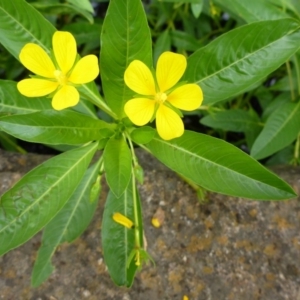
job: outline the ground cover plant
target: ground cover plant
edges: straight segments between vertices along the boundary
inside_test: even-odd
[[[2,146],[7,149],[25,152],[22,141],[42,144],[57,150],[59,154],[43,163],[28,173],[0,198],[0,256],[24,243],[38,232],[43,229],[42,243],[33,268],[32,285],[37,287],[50,276],[53,270],[51,259],[57,247],[64,242],[71,242],[81,235],[93,217],[101,189],[101,178],[105,179],[110,189],[103,214],[101,231],[104,259],[112,279],[117,285],[131,287],[136,273],[151,257],[144,244],[143,222],[138,185],[143,185],[143,170],[135,154],[136,148],[141,148],[154,156],[195,188],[201,200],[205,200],[205,190],[260,201],[275,201],[293,198],[297,195],[287,183],[267,169],[263,164],[286,163],[298,164],[300,147],[300,71],[299,67],[300,29],[300,6],[296,0],[255,0],[249,1],[231,0],[230,4],[222,0],[150,1],[132,0],[90,1],[86,0],[50,1],[0,0],[1,79],[0,84],[0,135]]]

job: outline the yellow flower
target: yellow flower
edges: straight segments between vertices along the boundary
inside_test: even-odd
[[[156,71],[156,80],[153,76],[149,68],[143,62],[136,60],[131,62],[125,72],[124,77],[125,82],[128,87],[135,92],[144,96],[131,99],[125,105],[124,109],[126,114],[135,125],[142,126],[146,124],[156,115],[156,125],[158,133],[163,139],[168,140],[181,136],[184,132],[184,126],[182,121],[175,108],[181,109],[187,111],[191,111],[196,109],[201,105],[203,98],[203,94],[201,88],[196,84],[185,84],[171,90],[178,82],[184,73],[187,65],[186,59],[183,55],[170,52],[163,52],[158,60]]]
[[[18,83],[17,87],[20,93],[28,97],[34,97],[45,96],[55,92],[51,102],[54,109],[59,110],[74,106],[79,102],[79,93],[75,87],[78,84],[84,84],[94,80],[99,74],[98,58],[94,55],[88,55],[80,59],[76,63],[77,51],[76,40],[70,32],[56,31],[52,39],[53,51],[55,59],[53,61],[43,48],[36,44],[32,43],[26,44],[22,49],[19,56],[21,63],[29,70],[37,75],[33,78],[23,80]]]
[[[131,229],[133,227],[134,223],[129,219],[125,216],[120,213],[119,214],[118,212],[113,214],[113,219],[116,223],[120,224],[129,229]]]

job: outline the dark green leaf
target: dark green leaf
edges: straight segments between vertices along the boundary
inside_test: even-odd
[[[255,160],[234,146],[224,141],[205,135],[193,132],[186,131],[182,137],[169,141],[164,141],[157,136],[146,146],[160,161],[173,170],[206,189],[225,194],[252,199],[265,200],[280,200],[294,197],[295,193],[288,184],[262,166]]]
[[[112,191],[116,196],[116,197],[120,197],[128,186],[131,177],[132,157],[131,153],[125,140],[121,138],[116,140],[113,136],[107,143],[104,150],[104,167],[106,174],[106,179],[109,186]]]
[[[43,163],[28,173],[8,191],[0,197],[0,255],[24,243],[44,227],[59,211],[74,192],[83,176],[97,148],[97,143],[66,152],[54,157]]]
[[[111,0],[109,6],[102,28],[101,43],[100,67],[104,93],[108,104],[111,108],[120,118],[124,116],[124,105],[126,101],[132,98],[133,92],[128,89],[125,84],[123,79],[125,71],[130,62],[137,59],[143,61],[148,67],[152,67],[152,45],[150,32],[144,10],[143,6],[140,0],[125,0],[121,1],[115,0]]]
[[[112,217],[115,212],[119,212],[131,220],[134,221],[133,195],[132,180],[130,182],[122,196],[118,198],[110,190],[105,205],[102,222],[102,230],[101,234],[102,238],[102,246],[104,254],[104,259],[111,277],[114,282],[119,286],[131,287],[137,268],[133,259],[127,269],[127,261],[132,251],[135,247],[134,228],[129,229],[113,221]],[[136,191],[138,206],[139,228],[139,232],[143,234],[143,229],[141,215],[139,193]],[[141,244],[143,241],[141,238]]]
[[[113,132],[114,125],[71,111],[66,110],[62,111],[46,110],[44,111],[22,115],[7,116],[0,118],[0,129],[20,139],[25,140],[30,142],[34,142],[57,145],[62,144],[67,144],[71,145],[82,144],[95,140],[99,140],[110,136]]]
[[[244,91],[249,87],[264,78],[282,64],[294,53],[298,50],[300,46],[299,42],[300,38],[299,23],[291,19],[281,19],[283,20],[263,21],[240,27],[224,34],[190,56],[188,60],[188,66],[183,80],[199,84],[203,90],[205,104],[212,104],[234,96]]]
[[[64,242],[71,242],[81,235],[89,224],[93,216],[97,206],[98,201],[90,202],[90,191],[97,178],[100,165],[100,159],[98,162],[88,169],[77,188],[72,196],[56,216],[45,227],[42,240],[42,244],[38,252],[38,255],[34,265],[31,282],[34,287],[38,286],[47,279],[54,269],[51,263],[51,258],[55,251],[58,245]],[[99,197],[99,190],[96,195],[97,200]]]
[[[280,150],[284,148],[290,144],[296,139],[298,134],[300,131],[300,102],[294,103],[289,102],[282,105],[276,110],[272,113],[268,119],[264,128],[256,140],[251,150],[251,155],[257,159],[261,159],[271,155]]]

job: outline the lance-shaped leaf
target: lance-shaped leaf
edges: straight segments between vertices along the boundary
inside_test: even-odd
[[[294,103],[289,102],[282,105],[276,110],[271,114],[266,123],[264,128],[255,141],[251,150],[251,155],[257,159],[261,159],[271,155],[284,148],[293,142],[297,137],[300,131],[300,102]]]
[[[117,197],[110,191],[106,200],[103,216],[101,230],[102,246],[104,255],[104,259],[111,277],[114,282],[119,286],[131,287],[137,268],[133,259],[127,269],[127,261],[131,253],[135,246],[134,228],[129,229],[121,224],[115,222],[112,217],[114,213],[120,213],[134,222],[133,193],[132,180],[130,183],[121,197]],[[143,229],[138,191],[136,189],[138,215],[139,221],[139,233],[143,235]],[[143,239],[140,237],[141,248],[143,245]]]
[[[103,156],[104,158],[104,167],[106,174],[106,179],[109,186],[112,191],[116,196],[116,197],[120,197],[127,187],[129,183],[131,176],[132,156],[130,151],[126,142],[123,138],[117,139],[113,137],[106,144]]]
[[[26,43],[34,43],[40,45],[50,56],[52,45],[52,37],[56,29],[47,19],[43,17],[40,13],[24,0],[13,0],[15,1],[0,0],[0,39],[1,43],[15,58],[19,60],[19,53]],[[95,87],[93,82],[79,86],[81,87],[80,91],[83,91],[84,96],[95,104],[99,104],[101,108],[105,103],[99,99],[101,99],[99,93]]]
[[[46,100],[45,98],[39,97],[34,99],[30,99],[20,94],[17,88],[17,83],[12,81],[6,80],[0,80],[0,112],[12,114],[22,114],[31,113],[42,110],[51,109],[51,102]]]
[[[146,146],[160,161],[173,170],[206,189],[224,194],[252,199],[265,200],[279,200],[291,198],[295,196],[294,192],[288,184],[259,164],[257,161],[234,146],[222,140],[194,132],[186,131],[182,137],[169,141],[162,140],[158,137],[154,138]]]
[[[136,60],[142,60],[148,67],[152,67],[152,45],[150,32],[142,3],[140,0],[123,0],[121,1],[110,1],[109,7],[103,24],[101,38],[101,47],[100,64],[101,76],[105,97],[112,110],[120,117],[124,116],[124,105],[127,100],[131,99],[134,93],[128,89],[124,82],[124,72],[131,61]]]
[[[183,79],[192,82],[199,84],[203,90],[205,104],[212,104],[237,95],[241,93],[254,84],[265,78],[269,74],[281,65],[293,54],[298,50],[300,46],[299,42],[300,38],[299,23],[291,18],[271,21],[262,21],[243,26],[236,29],[232,30],[216,39],[206,46],[200,49],[190,56],[188,60],[188,66]]]
[[[0,118],[0,129],[20,139],[28,141],[55,145],[64,144],[74,145],[86,143],[91,141],[109,137],[113,132],[114,125],[110,124],[98,119],[95,119],[85,115],[71,111],[66,110],[62,111],[47,110],[23,115],[7,116]]]
[[[72,196],[58,214],[45,227],[42,240],[42,244],[38,252],[38,255],[34,265],[31,282],[34,287],[38,286],[49,277],[54,269],[51,263],[51,258],[55,251],[58,245],[62,244],[64,242],[71,242],[81,235],[89,224],[97,207],[99,195],[99,189],[95,196],[95,201],[90,201],[90,191],[97,178],[101,160],[88,169],[77,188]]]
[[[56,215],[73,193],[77,187],[87,168],[97,148],[97,143],[66,152],[54,157],[43,163],[28,173],[8,191],[0,197],[0,255],[24,243],[39,231]]]
[[[230,0],[230,2],[219,0],[215,0],[215,3],[223,9],[231,14],[231,15],[239,17],[243,19],[248,23],[257,22],[255,21],[272,20],[288,18],[290,16],[278,7],[267,1],[257,0],[246,1],[236,0]]]
[[[250,129],[259,125],[259,120],[256,115],[251,115],[249,111],[245,111],[240,109],[236,109],[232,110],[227,110],[213,113],[202,118],[200,121],[201,124],[214,128],[219,129],[226,131],[240,132],[244,132],[250,130]]]

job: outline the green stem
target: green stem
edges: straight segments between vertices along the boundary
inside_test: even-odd
[[[288,62],[287,60],[286,65],[287,71],[289,79],[289,83],[291,91],[291,97],[292,101],[294,101],[296,97],[295,98],[294,88],[292,74],[290,64],[289,60]]]
[[[136,249],[140,249],[141,248],[140,233],[140,227],[138,213],[138,207],[136,189],[136,181],[135,176],[134,167],[137,162],[137,159],[135,154],[133,145],[131,140],[127,133],[125,133],[127,140],[129,144],[132,155],[133,160],[132,171],[132,180],[133,198],[134,218],[134,222],[135,226],[134,227],[135,243],[135,247]]]
[[[300,133],[299,131],[295,146],[294,153],[294,160],[296,166],[299,162],[299,158],[300,146]]]

